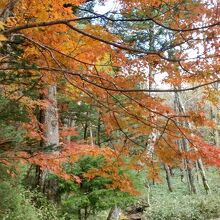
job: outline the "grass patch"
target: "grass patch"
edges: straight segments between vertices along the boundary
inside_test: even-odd
[[[169,193],[165,182],[162,184],[151,185],[151,206],[146,210],[145,215],[146,219],[151,220],[205,220],[213,218],[220,216],[220,176],[219,171],[213,169],[209,169],[207,173],[209,184],[211,189],[211,193],[207,195],[204,190],[202,184],[201,180],[196,183],[198,190],[198,194],[194,195],[189,195],[186,182],[185,184],[181,182],[179,173],[176,171],[174,179],[172,177],[174,191],[173,193]]]

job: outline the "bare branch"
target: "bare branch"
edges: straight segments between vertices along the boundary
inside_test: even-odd
[[[93,80],[87,79],[96,77],[97,78],[97,76],[91,75],[87,75],[75,72],[71,70],[59,68],[47,67],[39,67],[27,66],[25,67],[12,67],[0,68],[0,70],[4,71],[5,70],[16,70],[20,69],[29,70],[41,70],[55,72],[61,72],[66,73],[71,75],[80,77],[82,80],[87,82],[97,87],[110,91],[121,92],[125,93],[142,92],[152,92],[157,93],[174,92],[179,92],[192,91],[206,86],[211,85],[215,83],[219,83],[220,81],[220,79],[219,79],[205,83],[195,86],[186,88],[176,89],[125,89],[118,87],[114,88],[110,87],[106,87],[103,85],[95,83]],[[114,83],[114,87],[116,86]],[[99,79],[100,77],[100,76],[98,77]]]

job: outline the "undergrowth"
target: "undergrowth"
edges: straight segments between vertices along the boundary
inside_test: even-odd
[[[145,215],[146,220],[206,220],[220,216],[220,176],[219,171],[210,168],[207,174],[211,191],[208,195],[203,188],[201,180],[197,182],[197,186],[198,192],[196,195],[189,195],[187,188],[187,184],[181,182],[179,174],[175,174],[175,177],[171,180],[173,180],[173,184],[174,192],[170,193],[167,189],[166,183],[154,185],[151,186],[151,206],[146,210]]]

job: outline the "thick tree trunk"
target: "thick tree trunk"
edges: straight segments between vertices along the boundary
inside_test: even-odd
[[[49,85],[47,89],[47,95],[43,98],[47,99],[48,103],[49,103],[43,115],[44,117],[43,122],[44,120],[44,126],[45,128],[44,133],[45,139],[43,145],[50,149],[50,152],[54,154],[58,154],[59,138],[59,132],[58,113],[57,104],[56,93],[57,93],[55,85]],[[58,193],[58,183],[56,179],[50,179],[48,178],[49,174],[49,171],[45,170],[46,171],[41,171],[39,185],[42,191],[46,194],[48,198],[56,202],[59,202],[60,200]]]
[[[49,104],[46,110],[45,111],[45,136],[46,140],[45,142],[47,146],[51,146],[54,153],[55,151],[56,153],[59,142],[59,133],[58,116],[58,112],[56,96],[57,91],[56,90],[56,86],[54,85],[50,85],[48,88],[48,96],[47,98],[49,102]]]

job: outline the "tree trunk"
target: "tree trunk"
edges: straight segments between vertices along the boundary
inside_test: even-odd
[[[188,159],[185,159],[185,168],[187,175],[187,179],[189,184],[189,188],[190,192],[194,193],[195,194],[197,193],[197,189],[195,183],[194,173],[194,169],[195,167],[193,162]],[[184,139],[182,139],[182,147],[181,147],[183,151],[187,152],[189,151],[189,147],[187,141]]]
[[[84,126],[84,132],[83,139],[86,140],[87,138],[88,122],[87,119]],[[87,117],[88,119],[89,111],[87,111],[86,115],[86,119]]]
[[[164,168],[166,173],[166,177],[168,188],[170,192],[173,192],[173,189],[171,181],[171,177],[170,170],[167,164],[164,164]]]
[[[213,107],[214,120],[216,124],[216,127],[214,131],[214,135],[215,143],[216,146],[220,146],[220,139],[219,135],[218,120],[218,111],[217,107]]]
[[[120,217],[122,213],[122,211],[119,207],[115,206],[116,207],[112,207],[109,213],[107,220],[120,220]]]
[[[56,90],[56,86],[54,85],[50,85],[48,88],[48,96],[47,98],[49,102],[49,105],[45,111],[45,131],[46,145],[49,146],[49,144],[52,148],[53,152],[56,152],[59,144],[59,134],[58,117],[58,113],[56,95],[57,91]]]
[[[189,188],[189,191],[193,193],[196,193],[197,191],[195,183],[193,171],[194,165],[191,160],[185,159],[184,160],[184,165],[186,172],[187,176],[187,180]],[[181,113],[185,113],[185,110],[183,105],[180,99],[179,93],[175,93],[175,107],[177,112]],[[184,138],[180,141],[179,142],[179,147],[181,151],[189,152],[189,147],[186,139]],[[188,126],[188,124],[185,124],[185,126]]]
[[[203,184],[204,188],[205,189],[207,194],[210,192],[210,187],[209,187],[207,178],[205,172],[205,168],[204,170],[203,164],[201,159],[198,159],[197,164],[199,169]]]
[[[220,139],[219,134],[218,121],[219,123],[218,116],[218,106],[214,106],[213,105],[212,110],[214,116],[214,120],[216,124],[216,127],[214,131],[214,136],[215,144],[216,146],[220,146]],[[217,91],[219,91],[218,87],[219,87],[218,83],[216,83],[215,82],[214,87]]]
[[[101,146],[101,121],[100,112],[98,113],[98,117],[97,132],[97,139],[96,144],[99,146]]]
[[[201,158],[196,161],[196,162],[200,171],[200,174],[202,179],[203,185],[207,193],[210,191],[210,186],[209,188],[208,182],[206,177],[205,172]],[[194,181],[193,170],[192,170],[194,166],[193,165],[189,160],[186,160],[186,164],[188,172],[188,175],[192,191],[196,193],[196,190]],[[185,110],[183,105],[181,101],[181,99],[179,93],[175,93],[175,100],[176,100],[179,111],[185,114]],[[188,151],[189,149],[189,147],[187,141],[188,140],[182,139],[182,144],[183,150]],[[191,129],[192,126],[191,125],[189,122],[186,122],[185,126]],[[196,150],[198,149],[193,148]]]
[[[44,112],[40,117],[43,115],[45,119],[39,119],[44,121],[45,128],[45,132],[44,133],[45,139],[43,145],[46,146],[50,146],[51,150],[54,154],[58,153],[57,148],[59,144],[58,117],[57,105],[56,94],[56,87],[55,85],[51,85],[47,87],[48,92],[47,97],[45,97],[49,102],[49,104],[47,108]],[[37,178],[38,180],[38,184],[42,191],[45,192],[48,197],[49,198],[55,201],[57,201],[57,195],[58,183],[53,180],[51,180],[47,179],[49,172],[47,171],[41,171],[38,166],[36,169]],[[12,15],[12,12],[14,7],[19,0],[10,0],[4,9],[0,10],[0,21],[6,22],[5,21],[8,17]],[[11,39],[14,36],[10,36]],[[39,144],[42,146],[42,143]]]
[[[92,128],[92,124],[91,122],[89,127],[90,139],[90,143],[93,147],[94,143],[93,132]]]
[[[49,85],[47,89],[47,96],[43,98],[47,99],[48,103],[49,103],[43,115],[44,117],[44,121],[45,129],[44,133],[45,139],[43,144],[51,150],[49,151],[54,154],[58,154],[59,138],[59,132],[58,113],[57,104],[56,93],[57,93],[55,85]],[[39,186],[43,193],[50,199],[56,202],[60,202],[60,198],[58,194],[58,183],[56,179],[52,179],[48,178],[49,176],[49,171],[47,170],[43,170],[45,171],[41,171]]]

